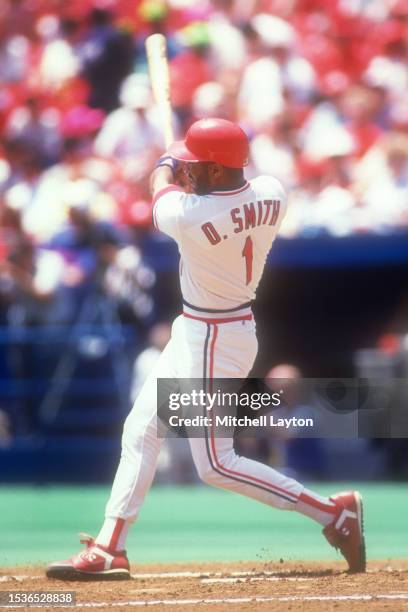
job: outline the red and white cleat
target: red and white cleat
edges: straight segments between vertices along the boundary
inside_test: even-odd
[[[348,563],[350,573],[361,573],[366,571],[366,556],[364,535],[363,514],[363,507],[361,495],[355,491],[337,493],[330,498],[338,507],[338,511],[332,523],[326,526],[323,530],[323,534],[331,545],[339,550]]]
[[[87,581],[98,580],[125,580],[130,578],[130,569],[128,560],[126,555],[126,551],[110,551],[106,548],[96,543],[92,537],[86,534],[80,534],[80,540],[82,544],[86,544],[87,548],[81,552],[65,561],[59,562],[55,562],[49,565],[46,571],[46,577],[57,579],[68,581],[79,580]]]

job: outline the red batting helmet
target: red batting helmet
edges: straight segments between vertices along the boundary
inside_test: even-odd
[[[171,156],[181,161],[192,162],[215,162],[227,167],[236,168],[242,168],[248,164],[249,144],[246,134],[238,125],[223,119],[210,118],[197,121],[189,128],[184,141],[179,141],[172,144],[169,150]]]

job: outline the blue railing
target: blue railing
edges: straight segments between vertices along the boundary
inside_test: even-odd
[[[17,434],[30,432],[31,425],[26,423],[27,419],[36,423],[35,434],[45,431],[64,431],[64,423],[69,423],[70,429],[77,421],[77,429],[81,429],[81,418],[90,428],[94,417],[96,427],[100,425],[98,418],[108,423],[122,420],[129,407],[129,391],[134,356],[137,351],[137,335],[133,327],[123,325],[100,326],[83,324],[70,327],[58,326],[29,328],[10,328],[0,327],[0,408],[10,415],[13,429]],[[96,413],[90,418],[93,409]],[[25,413],[30,414],[26,419]]]

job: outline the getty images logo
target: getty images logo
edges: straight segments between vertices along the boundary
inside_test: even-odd
[[[216,407],[239,407],[251,409],[255,411],[265,408],[279,407],[281,404],[281,397],[283,390],[271,392],[230,392],[219,390],[212,392],[194,389],[184,393],[170,393],[168,406],[170,410],[176,411],[181,408],[196,407],[202,407],[209,411]]]

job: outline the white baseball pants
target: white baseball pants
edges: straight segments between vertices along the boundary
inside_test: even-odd
[[[249,309],[236,313],[229,318],[219,319],[220,315],[196,313],[185,307],[185,314],[178,317],[173,324],[171,338],[152,372],[142,388],[124,425],[121,458],[105,514],[106,518],[120,518],[131,522],[136,519],[154,477],[158,457],[163,439],[157,436],[157,378],[246,378],[254,362],[258,347],[253,319]],[[234,451],[232,439],[214,437],[210,431],[204,431],[202,438],[189,438],[193,459],[201,479],[208,484],[233,491],[278,508],[293,510],[304,488],[300,483],[279,473],[268,466],[238,455]]]

